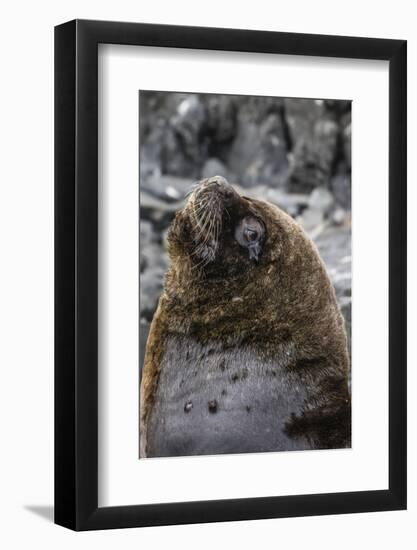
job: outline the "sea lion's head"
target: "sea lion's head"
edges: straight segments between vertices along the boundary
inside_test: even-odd
[[[312,319],[320,319],[324,336],[335,322],[343,326],[332,286],[316,247],[297,222],[277,206],[265,201],[242,196],[224,178],[217,176],[199,182],[182,209],[177,212],[168,232],[168,245],[171,262],[166,275],[159,310],[160,319],[164,318],[169,328],[179,334],[191,334],[200,341],[220,340],[228,345],[249,344],[272,356],[280,352],[280,345],[294,338],[303,337],[307,356],[320,350],[317,346],[316,332],[310,329]],[[298,327],[307,325],[306,336]],[[339,331],[343,341],[345,332]]]
[[[179,265],[207,274],[229,274],[254,268],[262,262],[270,261],[280,244],[275,241],[273,250],[268,246],[271,236],[277,232],[277,209],[265,202],[242,196],[221,175],[201,180],[195,187],[182,210],[177,213],[168,233],[169,250],[172,261]]]

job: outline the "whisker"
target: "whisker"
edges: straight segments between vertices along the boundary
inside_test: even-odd
[[[184,196],[184,198],[185,198],[192,194],[194,191],[199,185],[199,181],[197,181],[190,185],[189,189],[186,192]]]
[[[192,211],[192,213],[197,221],[200,214],[205,210],[206,210],[208,202],[209,201],[205,200],[195,205]]]
[[[202,199],[197,201],[193,201],[193,205],[195,205],[194,211],[197,210],[201,210],[201,208],[205,208],[209,200],[209,197],[203,197]]]
[[[207,206],[206,211],[205,220],[210,220],[211,215],[211,205],[210,202]],[[207,222],[205,221],[204,225],[198,223],[198,219],[197,222],[197,223],[201,229],[200,234],[206,229],[206,224]]]
[[[206,226],[210,219],[210,215],[209,211],[206,211],[204,214],[202,219],[201,222],[197,222],[198,230],[197,238],[198,237],[204,236],[204,231],[206,227]]]

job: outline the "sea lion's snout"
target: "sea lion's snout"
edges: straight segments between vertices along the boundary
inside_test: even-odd
[[[201,181],[200,184],[203,187],[210,187],[210,186],[219,188],[230,187],[230,185],[226,179],[222,176],[217,175],[212,177],[211,177]]]
[[[198,183],[189,197],[184,209],[182,219],[187,221],[188,233],[186,249],[188,250],[194,266],[203,267],[219,258],[221,251],[224,231],[230,228],[231,221],[234,213],[241,200],[240,196],[223,176],[213,176]]]
[[[210,195],[214,195],[218,201],[222,202],[224,207],[229,207],[238,201],[240,197],[229,182],[223,176],[213,176],[215,177],[208,178],[200,183],[196,189],[196,194]]]

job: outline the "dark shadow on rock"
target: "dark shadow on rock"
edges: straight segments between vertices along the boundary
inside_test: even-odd
[[[53,522],[54,520],[54,507],[51,505],[25,505],[24,508],[28,511],[48,521],[49,522]]]

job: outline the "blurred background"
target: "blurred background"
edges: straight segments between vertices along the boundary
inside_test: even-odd
[[[142,358],[150,322],[156,308],[168,262],[165,243],[167,229],[176,211],[182,207],[185,194],[193,183],[203,178],[220,175],[248,195],[275,203],[298,221],[316,243],[332,280],[345,321],[350,345],[351,305],[351,101],[325,100],[141,91],[139,96],[140,106],[140,317]]]

